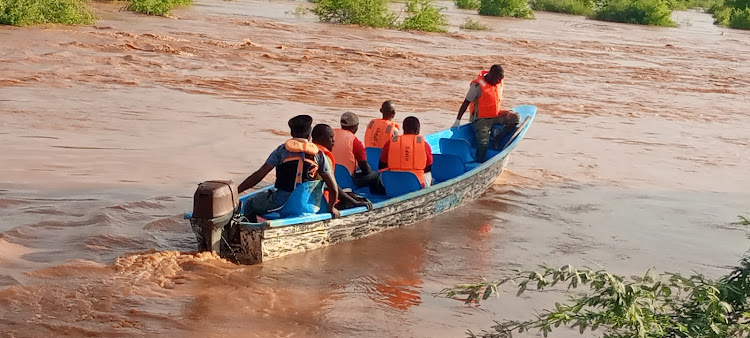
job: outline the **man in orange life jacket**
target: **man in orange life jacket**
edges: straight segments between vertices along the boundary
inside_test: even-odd
[[[333,129],[328,124],[317,124],[312,130],[312,141],[324,154],[331,168],[335,168],[336,162],[335,157],[329,149],[334,149],[335,142]],[[344,208],[349,208],[361,206],[367,206],[369,211],[373,208],[371,203],[357,201],[339,187],[338,189],[339,193],[338,195],[339,199],[336,206],[339,207],[344,206]],[[325,198],[329,198],[328,193]]]
[[[365,147],[371,147],[382,148],[384,144],[394,136],[402,134],[400,125],[393,120],[396,114],[394,105],[392,101],[388,100],[383,103],[380,109],[382,115],[382,119],[374,119],[369,122],[365,134]]]
[[[486,155],[486,151],[488,146],[492,124],[503,124],[504,128],[498,137],[499,140],[505,135],[513,131],[516,127],[520,120],[519,115],[512,111],[501,109],[504,71],[501,65],[496,64],[490,67],[489,72],[485,71],[481,72],[476,79],[471,82],[470,88],[463,103],[458,112],[457,119],[452,128],[459,128],[460,121],[467,108],[471,109],[470,121],[473,125],[476,135],[477,147],[476,162],[484,162]]]
[[[410,116],[403,121],[404,135],[399,136],[395,136],[383,146],[379,163],[379,169],[384,169],[398,171],[408,171],[415,174],[424,188],[430,186],[432,182],[431,167],[433,160],[432,151],[429,145],[420,134],[420,122],[416,117]]]
[[[256,194],[245,202],[245,215],[252,222],[256,222],[256,215],[262,215],[285,204],[297,184],[313,180],[319,175],[325,183],[329,191],[331,198],[328,205],[334,218],[338,217],[339,213],[334,204],[338,197],[338,190],[331,166],[325,159],[325,155],[309,140],[311,131],[312,119],[309,115],[298,115],[289,120],[288,124],[290,128],[292,138],[274,150],[263,165],[255,172],[244,180],[238,187],[239,192],[241,193],[257,185],[272,169],[276,168],[276,180],[273,188]]]
[[[361,141],[355,135],[358,130],[359,122],[357,114],[346,112],[340,117],[341,129],[334,129],[334,137],[336,146],[332,151],[337,163],[346,167],[351,175],[354,183],[358,187],[369,186],[372,193],[385,193],[379,182],[379,173],[371,169],[367,161],[365,148]],[[355,171],[358,166],[360,171]]]

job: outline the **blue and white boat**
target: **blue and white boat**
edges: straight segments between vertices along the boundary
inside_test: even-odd
[[[485,193],[501,173],[507,164],[509,154],[519,143],[526,133],[534,118],[537,108],[529,104],[512,109],[521,116],[521,122],[516,131],[498,142],[499,150],[488,149],[486,162],[475,163],[476,143],[472,124],[465,124],[456,129],[445,130],[424,136],[433,150],[434,160],[432,170],[433,183],[430,187],[422,189],[416,177],[412,173],[396,172],[382,172],[382,178],[388,194],[384,195],[371,195],[366,188],[355,192],[373,202],[372,210],[362,207],[340,210],[341,217],[334,219],[325,209],[325,203],[320,203],[321,181],[306,182],[296,188],[286,205],[275,212],[263,216],[266,220],[256,223],[245,222],[241,217],[241,206],[234,209],[231,214],[219,217],[215,214],[201,213],[202,217],[198,217],[198,191],[194,211],[186,215],[199,239],[202,249],[215,251],[221,256],[242,264],[252,264],[363,237],[374,233],[425,220],[475,200]],[[337,181],[342,188],[354,188],[348,171],[336,170]],[[273,187],[269,186],[238,198],[234,189],[226,198],[234,198],[234,206],[240,205],[254,194]],[[378,149],[368,149],[368,157],[377,168]]]

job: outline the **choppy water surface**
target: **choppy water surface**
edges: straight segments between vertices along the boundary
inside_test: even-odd
[[[540,13],[535,21],[480,17],[495,30],[488,32],[464,32],[456,28],[470,13],[450,8],[451,34],[426,34],[321,24],[291,15],[298,2],[207,1],[176,12],[174,18],[151,18],[120,11],[117,5],[95,4],[102,18],[94,27],[0,28],[0,331],[14,336],[105,335],[375,336],[461,336],[467,328],[487,328],[495,318],[526,318],[561,295],[532,293],[518,299],[511,295],[477,308],[431,295],[445,286],[501,276],[510,269],[532,267],[539,263],[603,266],[619,274],[640,273],[648,269],[719,274],[748,247],[742,232],[726,225],[748,211],[750,184],[747,179],[750,82],[750,33],[714,27],[707,13],[677,12],[678,28],[645,27],[590,21],[579,17]],[[237,266],[206,254],[193,255],[194,237],[180,214],[189,209],[196,182],[227,177],[239,181],[259,166],[272,148],[284,140],[287,118],[305,112],[333,125],[342,111],[353,110],[365,119],[376,116],[380,101],[396,99],[399,117],[419,116],[426,134],[449,126],[475,72],[494,62],[506,66],[506,105],[537,104],[540,114],[522,144],[512,153],[510,167],[480,201],[431,220],[355,241],[254,266]]]

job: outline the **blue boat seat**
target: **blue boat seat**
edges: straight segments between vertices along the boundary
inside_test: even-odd
[[[466,172],[466,167],[463,160],[459,156],[444,154],[433,154],[432,175],[433,179],[437,182],[443,182],[459,176]]]
[[[379,170],[379,161],[381,154],[382,150],[381,148],[373,147],[367,147],[366,150],[367,162],[371,169],[376,171]]]
[[[303,182],[296,187],[285,204],[279,208],[274,210],[262,216],[263,218],[270,219],[289,218],[328,212],[327,203],[323,195],[324,184],[322,180]]]
[[[410,172],[400,171],[385,171],[381,173],[381,178],[386,191],[386,197],[391,198],[399,196],[423,189],[416,175]]]
[[[339,187],[343,189],[350,189],[354,190],[356,188],[350,173],[346,167],[340,164],[336,164],[334,171],[334,176]]]
[[[460,158],[466,163],[473,162],[475,161],[474,156],[474,152],[471,147],[468,141],[461,139],[456,139],[440,138],[439,143],[441,154],[452,155],[458,156]]]

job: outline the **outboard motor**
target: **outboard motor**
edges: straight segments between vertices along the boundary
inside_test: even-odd
[[[221,241],[222,233],[232,221],[235,212],[239,211],[238,191],[236,186],[233,186],[231,181],[208,181],[200,183],[194,195],[194,202],[191,223],[193,230],[198,238],[200,251],[210,251],[220,255]]]

